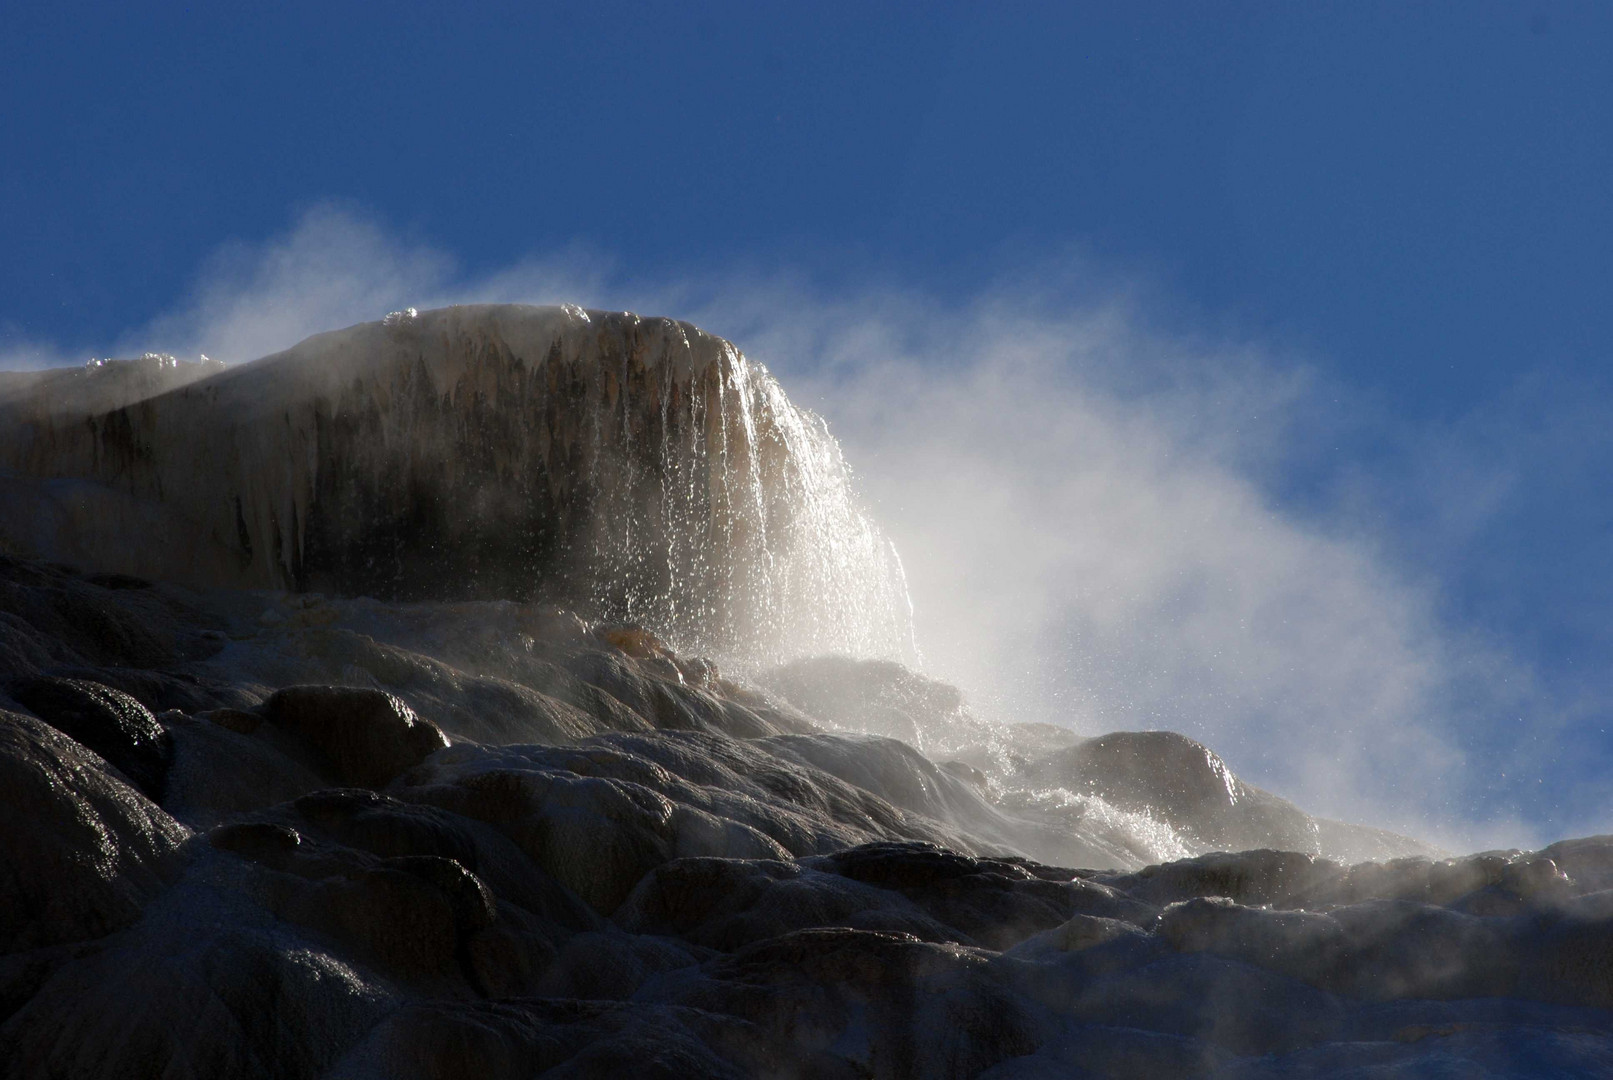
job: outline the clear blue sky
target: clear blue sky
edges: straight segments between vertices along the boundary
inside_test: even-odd
[[[86,343],[109,337],[169,304],[222,239],[264,237],[316,199],[349,198],[392,224],[450,248],[474,269],[582,238],[645,270],[750,257],[835,271],[849,261],[885,268],[938,290],[972,287],[984,269],[1023,249],[1076,245],[1162,277],[1185,299],[1316,343],[1354,378],[1434,414],[1470,404],[1530,365],[1595,366],[1612,346],[1613,10],[1607,4],[1352,3],[951,5],[771,4],[402,5],[382,15],[371,5],[9,5],[0,38],[0,327],[36,338]]]
[[[8,4],[0,29],[0,344],[41,341],[86,355],[176,304],[221,242],[262,242],[324,200],[346,201],[412,240],[454,253],[469,276],[578,242],[659,279],[739,265],[789,269],[820,281],[886,277],[943,298],[968,295],[1023,258],[1077,251],[1154,283],[1187,325],[1227,325],[1301,348],[1402,432],[1461,423],[1520,398],[1536,403],[1522,424],[1538,442],[1565,397],[1587,432],[1605,428],[1613,340],[1613,6],[1605,3],[1349,3],[874,4],[426,4],[154,5]],[[1611,702],[1613,654],[1608,446],[1579,449],[1561,470],[1537,467],[1508,511],[1474,535],[1444,574],[1448,616],[1501,634],[1545,674]],[[1300,506],[1341,482],[1334,466],[1297,472],[1284,496]],[[1351,469],[1382,468],[1372,430],[1345,447]],[[1432,567],[1451,552],[1419,549],[1409,526],[1398,558]],[[1414,526],[1420,511],[1409,491],[1383,512]],[[1587,758],[1600,770],[1613,754],[1605,735]]]

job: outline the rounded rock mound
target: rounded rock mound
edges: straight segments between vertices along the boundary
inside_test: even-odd
[[[89,568],[203,585],[327,592],[401,600],[546,599],[606,621],[639,622],[692,651],[774,657],[786,651],[908,655],[912,638],[899,561],[856,499],[839,449],[820,418],[793,405],[773,378],[730,343],[677,320],[563,307],[476,305],[430,311],[318,335],[278,355],[181,379],[131,381],[101,369],[50,373],[0,390],[0,508],[12,499],[29,514],[0,514],[0,548]]]
[[[21,714],[0,711],[0,955],[105,936],[135,921],[145,903],[169,883],[175,851],[190,833],[124,780],[98,756],[44,722]]]

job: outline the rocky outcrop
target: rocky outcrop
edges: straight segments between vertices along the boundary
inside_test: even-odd
[[[13,681],[9,687],[10,696],[25,708],[117,768],[151,799],[161,801],[172,752],[170,738],[147,708],[129,695],[96,682],[79,679],[40,677],[24,677]]]
[[[277,691],[264,703],[263,711],[269,721],[308,744],[340,782],[380,788],[401,773],[449,744],[437,726],[419,718],[409,706],[395,696],[373,689],[316,685],[287,687]]]
[[[175,853],[189,832],[139,792],[92,751],[52,727],[29,716],[0,711],[0,797],[4,802],[0,829],[0,951],[9,954],[101,937],[135,921],[143,906],[171,880]]]
[[[606,619],[647,625],[688,649],[765,657],[804,650],[909,655],[912,642],[905,588],[894,552],[854,499],[840,451],[820,419],[793,406],[772,378],[729,343],[677,321],[567,307],[473,306],[421,313],[316,336],[281,354],[227,370],[161,368],[149,379],[123,364],[14,380],[0,404],[0,500],[20,511],[0,515],[0,550],[185,583],[332,592],[392,599],[549,599]]]
[[[1243,781],[1212,749],[1172,731],[1120,732],[1089,738],[1052,725],[989,723],[972,715],[957,689],[892,662],[833,656],[797,660],[762,673],[761,680],[770,690],[839,731],[859,734],[836,740],[785,738],[773,743],[778,752],[808,761],[900,804],[1050,862],[1095,866],[1122,866],[1179,857],[1202,851],[1275,848],[1355,862],[1436,853],[1434,848],[1386,831],[1313,817],[1290,802]],[[921,747],[938,765],[927,762],[909,746]]]
[[[941,766],[902,741],[856,731],[857,695],[843,695],[833,731],[796,706],[675,651],[643,628],[592,625],[540,605],[493,602],[404,605],[267,593],[198,594],[0,559],[0,615],[8,711],[0,713],[0,1077],[499,1077],[624,1075],[666,1077],[1266,1077],[1356,1075],[1601,1075],[1613,1053],[1613,838],[1451,859],[1387,858],[1352,865],[1306,850],[1204,851],[1261,819],[1238,816],[1254,793],[1203,746],[1153,732],[1049,745],[1043,732],[1006,733],[1011,765]],[[1011,796],[1016,775],[1066,786],[1082,814],[1027,816]],[[1149,860],[1151,833],[1128,830],[1126,814],[1167,828],[1194,857]],[[145,747],[166,746],[160,783],[136,786]],[[1030,857],[1035,844],[1093,855],[1085,867]],[[925,688],[918,676],[887,668],[868,684]]]

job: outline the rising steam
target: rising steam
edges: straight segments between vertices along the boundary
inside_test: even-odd
[[[626,281],[586,252],[468,278],[443,254],[402,244],[365,220],[324,208],[261,249],[232,249],[207,268],[191,302],[128,336],[124,352],[157,348],[242,362],[312,333],[402,309],[471,301],[570,302],[676,315],[732,340],[779,375],[793,398],[825,416],[857,472],[855,483],[901,552],[914,599],[917,642],[930,674],[957,682],[991,718],[1048,720],[1087,731],[1174,728],[1216,747],[1240,774],[1324,813],[1416,832],[1456,847],[1529,840],[1536,827],[1491,808],[1475,823],[1483,774],[1517,746],[1472,750],[1463,732],[1470,707],[1521,709],[1529,674],[1503,651],[1476,643],[1440,622],[1433,586],[1385,557],[1382,534],[1322,509],[1300,514],[1280,497],[1284,462],[1339,420],[1319,375],[1259,347],[1154,331],[1146,307],[1085,280],[1025,278],[960,306],[899,289],[869,288],[850,300],[786,281],[712,278],[673,285]],[[761,372],[739,391],[803,459],[845,484],[849,475],[820,420],[778,409],[774,381]],[[872,532],[857,541],[894,560]],[[1559,810],[1581,819],[1596,808],[1581,804]]]

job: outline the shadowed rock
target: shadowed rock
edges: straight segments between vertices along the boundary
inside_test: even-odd
[[[260,822],[240,822],[218,827],[208,835],[208,842],[218,849],[235,853],[252,861],[278,866],[285,864],[301,845],[302,839],[297,831],[287,826]]]
[[[400,798],[425,803],[497,826],[548,872],[589,901],[602,914],[612,913],[646,873],[672,858],[698,856],[762,859],[821,853],[873,840],[917,837],[966,848],[968,843],[936,822],[900,810],[871,793],[811,767],[775,758],[751,743],[692,731],[598,736],[574,748],[454,746],[408,774],[392,791]]]
[[[973,942],[997,950],[1008,948],[1035,933],[1061,924],[1078,912],[1122,917],[1139,911],[1135,903],[1103,887],[1073,880],[1073,873],[1018,861],[969,857],[925,844],[883,843],[844,850],[814,862],[850,878],[898,892],[938,922],[955,928]]]
[[[805,930],[765,941],[705,964],[698,975],[667,987],[675,1002],[740,1017],[798,1051],[842,1058],[847,1073],[888,1077],[971,1076],[1001,1059],[1032,1051],[1039,1042],[1034,1018],[996,977],[985,956],[975,950],[919,941],[909,936],[842,929]]]
[[[159,589],[107,588],[104,577],[84,576],[64,566],[22,559],[0,552],[0,674],[35,674],[48,667],[102,667],[132,670],[202,659],[219,651],[218,622]],[[0,520],[11,522],[30,520],[26,505],[12,515],[0,512]]]
[[[188,832],[80,744],[33,717],[0,711],[0,954],[103,936],[136,920],[144,904],[161,891],[172,877],[176,850]]]
[[[129,695],[94,682],[74,679],[38,677],[15,680],[9,688],[12,698],[58,730],[81,743],[123,772],[148,797],[160,803],[172,754],[171,739],[148,710]]]
[[[1137,823],[1205,843],[1271,835],[1270,806],[1194,742],[1145,733],[1085,741],[1050,754],[1041,734],[996,727],[1014,753],[982,759],[985,775],[940,766],[891,738],[824,732],[765,692],[739,687],[638,632],[607,641],[574,621],[516,604],[411,605],[260,594],[210,594],[196,622],[222,628],[207,649],[162,588],[17,563],[0,569],[15,605],[0,611],[11,687],[52,686],[145,723],[140,701],[184,701],[151,720],[172,745],[159,809],[102,756],[31,715],[0,716],[0,1076],[565,1076],[884,1077],[1197,1076],[1268,1080],[1345,1075],[1606,1075],[1613,1066],[1613,841],[1592,837],[1537,851],[1345,864],[1305,851],[1211,852],[1134,869],[1152,841],[1125,833]],[[148,668],[122,666],[61,613],[64,594],[162,630]],[[1069,816],[1020,817],[1005,796],[1014,777],[1064,793]],[[1021,838],[1096,856],[1072,870],[1021,856]],[[448,717],[466,739],[453,745],[419,716]],[[94,672],[89,691],[63,675]],[[1361,840],[1398,853],[1393,837]]]
[[[343,782],[381,788],[399,774],[449,744],[438,727],[420,718],[398,698],[380,691],[359,688],[324,686],[295,686],[277,691],[263,707],[270,722],[303,740],[327,761],[334,775]]]
[[[840,926],[875,931],[911,934],[921,940],[973,945],[978,943],[960,931],[935,920],[900,894],[790,862],[701,858],[690,858],[665,863],[648,874],[612,918],[632,932],[673,935],[700,945],[727,952],[796,930]]]
[[[311,753],[288,754],[288,748],[301,749],[295,741],[262,722],[261,714],[230,713],[257,722],[250,732],[244,734],[213,720],[195,718],[171,710],[158,717],[171,739],[174,752],[163,799],[164,808],[192,828],[205,829],[240,815],[289,800],[327,785]]]
[[[27,1005],[0,1025],[0,1072],[9,1077],[99,1077],[127,1080],[146,1077],[239,1077],[284,1080],[321,1076],[342,1052],[394,1008],[384,992],[312,940],[281,924],[268,931],[246,909],[209,907],[213,920],[198,920],[179,911],[162,912],[104,950],[59,967]]]
[[[691,1009],[662,1006],[633,1006],[607,1001],[524,1001],[437,1003],[408,1007],[383,1023],[331,1074],[335,1080],[454,1080],[471,1075],[486,1080],[526,1080],[531,1077],[641,1077],[647,1080],[682,1080],[692,1077],[732,1080],[748,1077],[836,1076],[831,1072],[809,1071],[815,1063],[791,1061],[788,1053],[766,1046],[762,1033],[741,1021]]]

